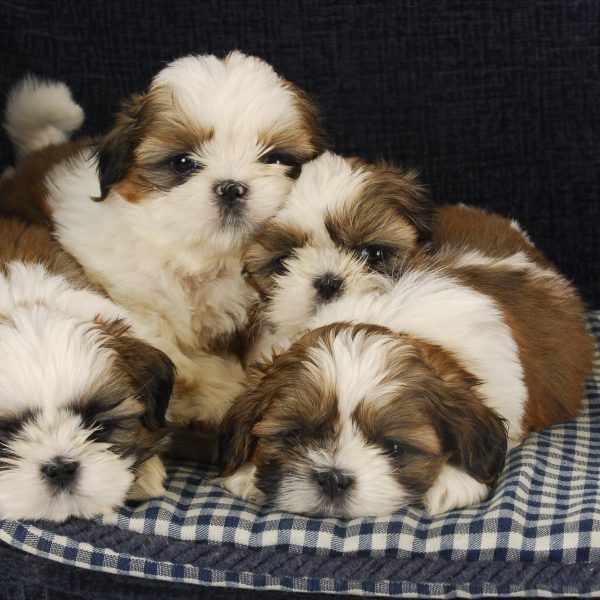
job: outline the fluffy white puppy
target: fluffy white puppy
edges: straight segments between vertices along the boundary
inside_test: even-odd
[[[234,51],[222,59],[211,55],[189,56],[172,62],[155,77],[148,91],[125,102],[112,129],[97,145],[82,143],[72,149],[71,156],[46,170],[34,193],[11,203],[16,214],[27,209],[45,217],[62,245],[82,264],[87,274],[103,286],[114,300],[151,329],[158,346],[171,357],[177,368],[175,391],[168,415],[170,422],[184,424],[191,422],[218,423],[234,397],[241,389],[245,377],[237,359],[228,356],[231,339],[247,325],[248,311],[256,295],[243,276],[241,256],[259,225],[278,210],[302,164],[316,156],[324,145],[313,105],[302,91],[275,73],[271,66],[257,58]],[[7,117],[7,129],[21,148],[38,148],[41,129],[25,130],[18,117],[20,105],[31,111],[28,95],[54,85],[41,82],[20,87],[11,99],[12,112]],[[10,206],[11,195],[32,184],[31,161],[25,160],[6,183],[12,189],[2,195]]]
[[[174,368],[167,356],[141,339],[127,313],[111,301],[102,290],[88,280],[75,260],[60,248],[47,229],[8,219],[0,221],[0,401],[0,518],[65,520],[69,517],[90,517],[108,512],[127,499],[141,500],[162,494],[165,471],[158,454],[166,446],[168,431],[165,422],[165,414],[173,386]]]

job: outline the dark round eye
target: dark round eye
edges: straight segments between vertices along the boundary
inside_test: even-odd
[[[388,249],[380,245],[369,245],[357,249],[357,253],[358,257],[366,262],[370,266],[375,267],[383,265],[389,255]]]
[[[288,268],[286,264],[286,260],[291,256],[287,253],[282,253],[282,254],[275,256],[269,265],[269,271],[273,274],[278,275],[282,275],[288,272]]]
[[[178,155],[171,159],[170,164],[173,170],[177,173],[182,175],[186,175],[191,173],[199,169],[199,163],[193,158],[187,155]]]
[[[385,452],[391,457],[395,459],[402,458],[405,452],[405,448],[398,442],[394,440],[386,440],[384,443]]]
[[[95,431],[100,434],[110,432],[114,427],[114,422],[106,420],[98,420],[100,421],[95,421],[94,426]]]
[[[297,159],[288,153],[280,151],[272,151],[265,154],[259,158],[259,161],[264,164],[280,165],[287,166],[296,166],[300,163]]]

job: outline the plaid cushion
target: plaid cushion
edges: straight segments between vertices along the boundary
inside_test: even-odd
[[[163,536],[175,543],[186,541],[255,552],[260,549],[290,555],[353,559],[361,557],[366,561],[377,559],[442,559],[450,561],[486,561],[572,565],[600,561],[600,359],[597,353],[595,374],[588,382],[584,411],[575,421],[534,434],[509,454],[506,467],[491,498],[478,506],[431,518],[414,506],[388,517],[349,520],[308,518],[258,507],[241,501],[211,483],[214,472],[190,463],[170,462],[166,496],[133,509],[124,507],[96,522],[109,530],[124,530],[148,536]],[[61,525],[0,521],[0,540],[54,560],[100,570],[179,581],[269,589],[292,589],[387,594],[416,592],[416,588],[393,587],[394,581],[358,582],[346,579],[342,586],[328,578],[313,580],[252,573],[230,575],[218,569],[202,569],[182,561],[161,562],[112,548],[61,535]],[[600,340],[600,312],[590,313],[590,327]],[[439,588],[420,588],[419,597],[439,596]],[[488,591],[499,596],[501,589],[492,585]],[[560,596],[569,591],[564,586],[553,595]],[[596,589],[600,590],[600,577]]]

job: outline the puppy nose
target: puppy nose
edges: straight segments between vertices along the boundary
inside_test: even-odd
[[[52,461],[41,466],[41,471],[48,481],[58,488],[66,488],[74,479],[80,464],[78,461],[71,461],[59,457]]]
[[[245,185],[239,182],[229,180],[227,181],[222,181],[215,185],[214,189],[219,201],[229,206],[233,205],[242,200],[248,192],[248,187]]]
[[[316,479],[323,492],[330,498],[335,498],[341,495],[354,483],[352,478],[334,470],[335,471],[330,471],[320,472],[316,474]]]
[[[320,279],[315,280],[314,285],[320,298],[326,301],[331,299],[339,293],[342,286],[343,280],[331,274],[327,274]]]

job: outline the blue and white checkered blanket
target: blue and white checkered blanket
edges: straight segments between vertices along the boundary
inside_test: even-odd
[[[534,434],[510,453],[506,467],[492,496],[479,506],[430,519],[418,508],[405,509],[387,518],[345,520],[308,518],[258,507],[241,501],[210,482],[215,473],[190,463],[169,462],[168,495],[133,509],[125,507],[86,527],[87,537],[77,536],[73,525],[0,521],[0,540],[34,554],[65,563],[106,571],[184,582],[261,589],[319,591],[387,595],[398,593],[423,597],[455,597],[460,587],[460,597],[470,597],[483,590],[492,595],[527,595],[536,589],[515,583],[502,588],[502,582],[491,577],[487,587],[452,586],[448,583],[411,583],[407,573],[377,574],[377,581],[365,577],[364,565],[392,564],[389,560],[442,561],[446,564],[494,563],[500,572],[503,565],[518,564],[561,565],[592,565],[600,560],[600,360],[597,353],[595,374],[588,382],[585,409],[575,421]],[[199,545],[230,549],[232,554],[284,556],[323,561],[340,559],[356,561],[357,580],[345,574],[343,582],[331,575],[307,577],[301,570],[275,575],[278,570],[233,572],[223,562],[207,568],[197,561],[169,560],[123,551],[108,538],[120,530],[127,530],[133,536],[161,536],[182,549]],[[564,587],[554,592],[548,587],[545,596],[560,596],[574,591],[581,596],[593,594],[594,590]],[[590,314],[590,326],[600,340],[600,312]],[[90,530],[107,532],[105,537],[88,535]],[[600,576],[594,591],[600,593]]]

